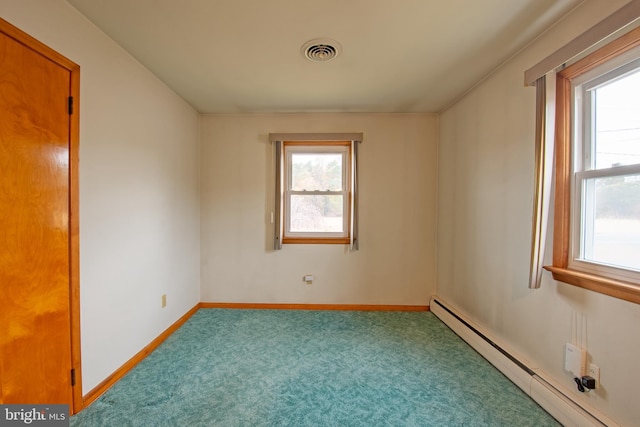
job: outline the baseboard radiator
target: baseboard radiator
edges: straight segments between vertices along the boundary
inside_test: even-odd
[[[430,309],[437,317],[535,401],[564,426],[584,427],[589,426],[599,427],[606,426],[613,427],[619,425],[602,414],[576,401],[567,393],[562,391],[562,387],[557,386],[538,369],[529,365],[526,361],[511,352],[505,350],[505,346],[499,344],[485,331],[470,322],[440,299],[436,297],[431,300]]]

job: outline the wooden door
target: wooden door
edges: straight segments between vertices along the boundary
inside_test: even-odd
[[[69,108],[73,93],[77,90],[77,66],[1,20],[0,25],[0,403],[45,404],[69,404],[74,413],[74,376],[79,363],[77,297],[77,182],[75,175],[77,160],[77,122]]]

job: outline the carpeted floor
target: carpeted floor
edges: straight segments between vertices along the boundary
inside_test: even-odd
[[[555,426],[560,425],[532,400],[458,337],[431,313],[250,310],[200,309],[192,318],[127,375],[90,406],[71,419],[71,426],[342,426]]]

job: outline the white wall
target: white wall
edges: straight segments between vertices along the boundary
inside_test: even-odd
[[[435,115],[297,114],[275,115],[210,115],[202,117],[201,192],[202,302],[229,302],[426,305],[434,292],[435,268],[435,212],[437,119]],[[267,137],[270,132],[364,132],[364,140],[359,151],[360,251],[350,253],[344,245],[285,245],[281,251],[273,251],[270,213],[273,208],[273,173],[272,148]],[[302,281],[303,274],[315,274],[314,284],[309,286]]]
[[[533,43],[460,101],[443,113],[440,118],[438,209],[438,295],[494,334],[566,388],[568,392],[623,425],[637,425],[640,421],[637,387],[640,382],[640,371],[636,367],[640,356],[640,306],[555,281],[546,273],[540,290],[527,289],[529,262],[533,177],[535,89],[523,87],[524,71],[621,6],[625,1],[588,0],[562,23]],[[563,347],[566,342],[578,342],[587,348],[590,361],[601,367],[601,389],[583,394],[576,392],[570,374],[563,372]],[[546,255],[550,261],[550,247]],[[580,338],[584,330],[586,339]]]
[[[0,0],[0,16],[81,65],[80,219],[83,386],[85,394],[199,301],[199,291],[203,301],[364,304],[426,304],[435,290],[436,180],[438,184],[438,294],[495,334],[572,391],[570,378],[562,369],[564,343],[573,341],[577,325],[585,328],[590,359],[601,367],[602,388],[594,393],[577,395],[624,425],[635,425],[640,418],[635,385],[640,383],[640,372],[634,368],[640,356],[640,306],[553,281],[547,276],[540,291],[527,290],[531,217],[534,98],[533,89],[523,87],[523,71],[624,3],[620,0],[588,0],[561,25],[535,42],[440,117],[425,115],[311,114],[305,115],[224,115],[203,117],[199,138],[198,114],[63,0]],[[268,132],[364,132],[360,166],[361,214],[361,250],[351,254],[341,245],[286,245],[282,251],[271,251],[272,166]],[[303,285],[302,274],[315,274],[313,286]],[[168,308],[160,309],[160,294],[168,294]],[[436,173],[436,149],[440,134],[438,179]],[[202,167],[201,200],[198,185],[198,167]]]
[[[198,149],[199,115],[129,55],[63,0],[0,0],[0,16],[59,52],[81,66],[80,111],[80,237],[81,315],[83,392],[88,392],[157,336],[199,301],[199,222]],[[168,307],[161,309],[161,294],[167,294]]]

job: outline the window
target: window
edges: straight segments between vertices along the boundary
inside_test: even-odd
[[[574,108],[574,166],[575,179],[573,186],[572,209],[573,237],[571,265],[586,271],[605,272],[623,279],[627,277],[634,278],[635,274],[627,274],[626,269],[635,272],[640,271],[640,59],[614,70],[609,62],[594,70],[596,78],[577,79],[573,82]]]
[[[553,266],[548,268],[558,280],[635,302],[640,304],[640,46],[640,31],[634,30],[558,73],[556,136],[556,187]]]
[[[271,133],[269,137],[273,147],[275,179],[275,195],[271,219],[274,229],[273,250],[281,250],[283,244],[303,243],[324,244],[347,244],[352,251],[358,250],[358,187],[357,170],[358,146],[362,141],[363,133]]]
[[[349,206],[351,191],[350,185],[351,141],[341,142],[292,142],[284,141],[284,148],[284,236],[283,243],[349,243]]]

